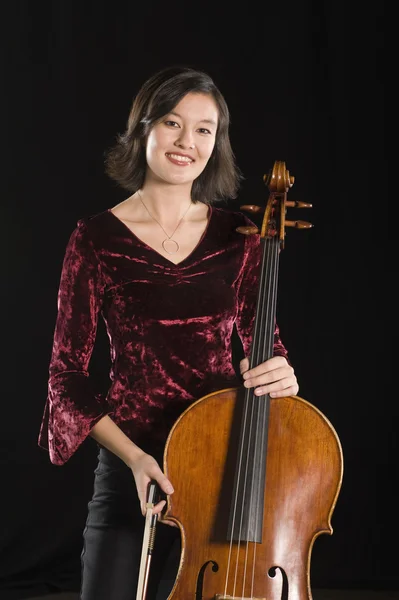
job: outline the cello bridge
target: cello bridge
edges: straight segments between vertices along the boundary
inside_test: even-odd
[[[257,598],[252,596],[251,598],[245,598],[241,596],[235,596],[219,594],[215,594],[214,600],[266,600],[266,598]]]

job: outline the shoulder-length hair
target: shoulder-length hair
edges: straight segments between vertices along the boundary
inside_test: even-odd
[[[208,94],[215,100],[218,110],[218,123],[214,149],[203,172],[194,180],[191,193],[192,201],[210,203],[214,201],[236,197],[242,175],[236,164],[229,137],[230,114],[225,99],[210,76],[204,72],[188,67],[175,66],[163,69],[148,79],[142,86],[133,102],[125,132],[117,135],[116,142],[106,153],[105,163],[106,173],[122,187],[132,193],[140,189],[144,183],[146,168],[145,142],[152,127],[163,117],[173,110],[183,97],[190,92]]]

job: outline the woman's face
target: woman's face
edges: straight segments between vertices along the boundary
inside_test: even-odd
[[[216,103],[211,95],[200,93],[188,93],[175,107],[172,111],[155,124],[151,130],[147,139],[146,150],[147,170],[146,177],[172,184],[191,184],[203,171],[212,153],[215,143],[218,120],[218,111]]]

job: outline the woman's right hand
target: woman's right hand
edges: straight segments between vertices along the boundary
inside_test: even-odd
[[[160,488],[165,494],[169,495],[173,494],[174,490],[171,483],[162,471],[154,457],[146,453],[142,452],[129,464],[134,477],[138,494],[142,515],[146,516],[146,508],[148,487],[151,480],[155,480]],[[166,500],[162,500],[155,505],[153,509],[153,514],[160,514],[166,504]],[[161,522],[169,525],[176,526],[173,521],[162,520]]]

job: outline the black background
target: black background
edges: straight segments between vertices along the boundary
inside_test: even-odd
[[[78,218],[105,210],[127,196],[104,175],[103,153],[125,126],[132,98],[146,78],[162,67],[181,62],[208,71],[223,92],[231,112],[231,138],[237,161],[245,177],[238,199],[230,204],[235,209],[245,203],[265,204],[268,195],[262,176],[280,159],[296,179],[288,199],[313,203],[312,210],[290,212],[286,217],[310,220],[315,227],[308,231],[287,230],[286,244],[280,260],[278,315],[281,333],[300,382],[300,396],[317,406],[329,418],[340,438],[344,456],[344,481],[332,519],[334,533],[317,538],[312,555],[311,576],[314,587],[381,589],[399,589],[397,558],[397,382],[390,343],[394,335],[395,242],[391,171],[384,156],[384,4],[319,0],[231,4],[220,2],[171,3],[167,2],[5,2],[1,8],[3,131],[1,234],[2,252],[2,415],[1,424],[2,494],[0,554],[0,598],[13,600],[52,590],[79,589],[81,537],[91,490],[96,450],[89,439],[63,468],[52,466],[45,451],[36,446],[45,399],[60,270],[65,246]],[[106,388],[108,361],[105,334],[101,327],[91,370],[100,387]]]

